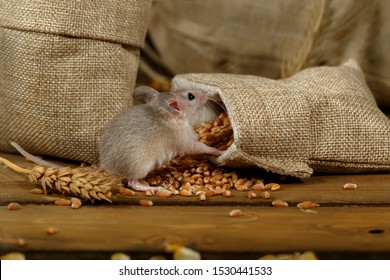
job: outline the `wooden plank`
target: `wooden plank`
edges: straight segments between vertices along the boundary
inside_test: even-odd
[[[197,197],[172,196],[167,198],[152,197],[154,207],[138,207],[138,200],[145,197],[143,192],[129,198],[118,195],[114,197],[114,204],[98,203],[86,205],[77,210],[66,207],[53,206],[53,201],[63,196],[59,194],[43,195],[33,195],[28,191],[35,186],[28,181],[27,176],[0,166],[0,254],[17,250],[47,258],[53,254],[71,256],[76,259],[83,255],[89,258],[97,258],[103,252],[125,251],[131,254],[160,254],[164,252],[162,246],[165,241],[177,242],[198,250],[205,256],[221,258],[232,256],[250,258],[258,257],[267,252],[275,253],[312,250],[319,252],[390,253],[390,174],[377,174],[314,176],[303,182],[288,180],[282,183],[282,189],[271,193],[271,200],[246,198],[246,192],[233,191],[232,197],[228,198],[217,196],[209,198],[205,201],[199,201]],[[305,199],[319,202],[322,206],[314,210],[318,213],[303,212],[294,206]],[[19,155],[0,154],[25,168],[35,166]],[[273,199],[281,199],[289,202],[291,207],[281,209],[270,206]],[[239,206],[246,213],[242,217],[234,218],[228,217],[227,212]],[[5,206],[12,201],[20,202],[24,207],[18,211],[8,211]],[[353,191],[342,190],[342,186],[349,181],[358,184],[358,189]],[[44,232],[48,226],[58,227],[59,233],[50,237]],[[28,243],[24,249],[16,246],[16,238],[24,238]]]
[[[327,251],[382,252],[390,252],[390,208],[380,207],[321,207],[316,209],[316,213],[307,213],[293,207],[285,208],[259,207],[240,207],[244,214],[239,217],[229,217],[227,213],[235,207],[190,206],[184,207],[166,206],[162,207],[122,206],[99,207],[85,206],[77,210],[67,207],[30,205],[16,211],[10,211],[2,206],[0,210],[0,251],[4,253],[9,251],[40,252],[88,252],[113,251],[162,253],[164,242],[179,243],[193,248],[205,254],[219,253],[254,254],[264,252],[288,252],[312,250],[316,252]],[[46,229],[52,226],[58,228],[58,233],[50,236],[46,234]],[[16,242],[18,238],[24,238],[28,245],[23,248],[17,247]]]
[[[390,206],[390,174],[363,174],[358,175],[342,175],[314,176],[303,182],[297,182],[293,180],[282,183],[282,190],[271,193],[271,199],[267,200],[258,198],[254,199],[250,199],[246,197],[246,192],[233,191],[232,197],[228,198],[217,196],[210,198],[206,201],[199,201],[197,197],[183,197],[178,195],[167,198],[162,198],[152,197],[153,201],[159,205],[254,205],[263,206],[270,205],[271,201],[275,199],[280,199],[289,202],[294,205],[302,201],[309,200],[319,202],[322,206],[357,205],[386,205]],[[34,195],[29,192],[35,185],[31,184],[25,174],[19,174],[8,168],[0,167],[0,205],[5,205],[12,201],[16,201],[23,204],[51,204],[55,200],[62,196],[60,194],[42,195]],[[118,204],[133,205],[138,204],[139,199],[144,198],[144,193],[139,193],[134,197],[126,198],[120,195],[114,196],[114,203]],[[24,158],[16,155],[0,154],[25,168],[34,166],[34,164],[25,161]],[[357,190],[349,191],[343,190],[342,186],[350,181],[359,185]]]
[[[303,183],[298,183],[282,184],[282,189],[275,192],[271,192],[271,198],[267,200],[259,198],[251,199],[246,197],[247,192],[241,192],[236,190],[232,190],[232,195],[229,199],[221,196],[208,197],[207,201],[199,201],[198,197],[183,197],[178,195],[165,198],[151,197],[153,201],[161,205],[232,205],[236,204],[245,205],[269,205],[273,199],[280,199],[295,204],[306,200],[310,200],[318,202],[322,205],[332,206],[343,205],[390,205],[390,175],[353,175],[348,176],[314,176]],[[24,204],[34,203],[38,204],[47,203],[51,203],[55,200],[63,196],[61,194],[39,195],[31,194],[29,191],[37,186],[29,182],[26,176],[13,180],[9,179],[0,181],[0,205],[4,205],[14,201]],[[139,199],[145,198],[144,193],[137,193],[136,196],[127,198],[117,194],[113,198],[115,204],[138,204]],[[358,189],[349,191],[342,189],[343,182],[353,181],[359,185]]]

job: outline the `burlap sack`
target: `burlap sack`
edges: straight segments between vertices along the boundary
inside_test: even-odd
[[[40,0],[27,1],[7,0],[0,0],[0,151],[15,152],[8,142],[14,141],[33,154],[47,155],[82,161],[96,162],[98,154],[97,144],[101,128],[123,107],[132,104],[132,93],[138,69],[139,51],[143,44],[149,19],[151,0],[141,0],[89,1],[65,0],[50,1]]]
[[[277,0],[273,1],[263,0],[221,0],[205,1],[159,0],[153,4],[149,31],[150,37],[160,56],[162,64],[174,74],[189,73],[224,73],[251,74],[275,79],[288,77],[305,68],[323,65],[339,65],[352,58],[358,62],[366,76],[368,84],[379,104],[390,108],[390,57],[388,48],[390,44],[390,4],[388,0],[376,0],[372,1],[360,0]]]
[[[233,127],[234,143],[220,159],[220,164],[235,167],[260,167],[275,173],[303,178],[309,177],[314,171],[323,172],[348,172],[346,173],[390,171],[390,120],[379,110],[371,93],[365,82],[363,73],[356,62],[351,60],[343,65],[336,67],[325,66],[306,69],[289,78],[276,80],[256,76],[227,74],[186,74],[176,76],[173,82],[173,89],[202,88],[219,94],[225,106]]]

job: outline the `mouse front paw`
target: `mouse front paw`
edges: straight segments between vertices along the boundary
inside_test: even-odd
[[[217,156],[211,156],[209,157],[209,161],[214,165],[218,166],[222,164],[224,162],[224,158],[223,156],[225,153],[225,151],[216,150],[219,152]]]

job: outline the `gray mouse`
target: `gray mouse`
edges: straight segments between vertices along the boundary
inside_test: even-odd
[[[145,186],[140,183],[139,179],[146,177],[149,172],[167,163],[177,155],[192,154],[207,154],[217,157],[222,155],[222,151],[199,142],[190,122],[191,116],[203,105],[208,101],[207,91],[197,89],[173,92],[165,92],[161,93],[149,87],[142,86],[135,89],[133,96],[136,101],[142,99],[145,104],[137,105],[124,110],[115,116],[106,126],[101,137],[99,150],[100,156],[100,165],[104,170],[128,179],[129,186],[138,191],[150,191],[155,192],[161,189],[161,186]]]

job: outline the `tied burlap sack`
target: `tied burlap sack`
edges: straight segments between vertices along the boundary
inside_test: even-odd
[[[235,167],[260,167],[268,171],[307,179],[314,172],[344,172],[348,173],[390,171],[390,121],[378,108],[372,94],[366,84],[363,73],[357,63],[352,60],[338,67],[327,66],[308,68],[289,78],[276,80],[256,76],[227,74],[186,74],[176,76],[173,81],[174,90],[196,88],[207,89],[210,93],[217,92],[226,107],[233,129],[234,143],[219,160],[219,164]]]
[[[14,141],[33,154],[47,155],[82,161],[95,162],[98,156],[97,144],[102,127],[121,109],[132,104],[132,94],[138,70],[139,50],[143,45],[149,18],[151,0],[141,0],[89,1],[63,0],[52,1],[40,0],[27,1],[7,0],[0,0],[0,151],[15,152],[9,142]]]
[[[256,75],[275,79],[288,77],[308,67],[327,65],[337,66],[353,58],[358,62],[366,76],[367,82],[379,105],[390,108],[390,57],[388,49],[390,44],[390,2],[386,0],[375,0],[371,1],[361,0],[241,0],[186,1],[178,0],[160,0],[153,3],[149,35],[160,56],[162,64],[174,74],[189,73],[228,73]]]

